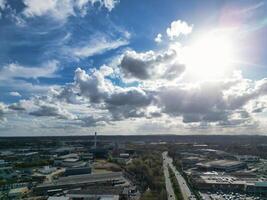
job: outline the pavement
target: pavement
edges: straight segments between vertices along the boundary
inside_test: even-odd
[[[169,157],[167,152],[163,152],[163,159],[165,160],[162,162],[170,166],[171,169],[174,173],[177,180],[179,184],[182,195],[184,199],[185,200],[197,200],[196,198],[189,188],[187,184],[187,183],[183,177],[173,164],[173,162],[172,158]]]
[[[200,193],[201,196],[203,200],[223,200],[234,199],[251,200],[262,200],[265,198],[259,197],[247,196],[247,195],[235,193],[236,194],[226,194],[220,193],[222,194],[214,193]]]
[[[170,178],[168,168],[167,156],[167,152],[163,152],[162,154],[163,160],[163,168],[165,179],[166,190],[167,192],[168,200],[176,200],[174,192]]]

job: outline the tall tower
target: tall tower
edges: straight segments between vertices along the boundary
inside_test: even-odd
[[[94,147],[96,150],[97,146],[97,132],[95,132],[94,141]]]

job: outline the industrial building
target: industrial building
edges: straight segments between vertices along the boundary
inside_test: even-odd
[[[73,194],[71,194],[69,195],[71,200],[85,200],[89,199],[96,200],[119,200],[120,195],[107,195],[101,194],[97,195],[93,194],[79,193],[79,191],[77,191]]]
[[[260,160],[261,159],[257,156],[245,155],[239,155],[241,156],[236,156],[239,161],[244,162],[259,162]]]
[[[196,166],[203,170],[208,171],[219,171],[230,172],[244,169],[248,166],[243,162],[230,160],[217,160],[213,161],[198,163]]]
[[[8,197],[14,199],[19,199],[23,197],[23,196],[29,192],[29,189],[26,187],[23,187],[19,188],[15,188],[10,190],[8,194]]]
[[[256,178],[239,178],[232,176],[228,175],[218,174],[209,173],[207,174],[200,174],[200,175],[193,178],[192,177],[192,182],[195,188],[199,190],[210,191],[218,191],[230,192],[247,193],[255,195],[266,195],[267,193],[267,182]]]
[[[98,187],[92,186],[94,187],[89,187],[85,189],[79,190],[69,190],[66,196],[71,198],[73,200],[89,199],[93,198],[101,200],[101,199],[106,200],[119,200],[120,196],[122,197],[123,187],[110,187],[108,186]]]
[[[183,168],[185,169],[193,167],[195,167],[196,164],[201,162],[205,161],[205,159],[200,157],[194,156],[188,156],[190,157],[186,157],[182,158],[181,162],[182,161]]]
[[[66,168],[66,169],[64,173],[65,176],[79,175],[86,174],[91,174],[92,169],[90,168],[92,167],[87,166],[86,167],[82,167]]]
[[[267,195],[267,181],[261,181],[259,182],[251,183],[247,185],[247,192],[252,194],[261,195]]]
[[[13,178],[17,176],[17,174],[13,169],[12,167],[1,167],[0,170],[0,178],[5,179],[9,179]]]
[[[47,194],[50,190],[61,189],[72,189],[76,188],[85,187],[96,185],[101,186],[110,186],[121,185],[128,186],[129,182],[125,179],[122,172],[111,172],[113,173],[95,174],[74,175],[72,176],[62,177],[50,183],[44,183],[34,188],[34,193],[39,194]]]
[[[193,180],[194,187],[200,190],[207,190],[212,191],[212,190],[216,191],[219,190],[231,192],[244,192],[246,188],[246,181],[230,176],[214,175],[205,175],[203,174]]]

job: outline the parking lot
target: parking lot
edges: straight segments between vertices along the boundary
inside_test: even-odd
[[[229,194],[225,194],[221,192],[213,193],[207,192],[209,193],[200,193],[201,196],[203,200],[242,200],[266,200],[267,198],[260,197],[256,197],[244,194],[233,193]]]

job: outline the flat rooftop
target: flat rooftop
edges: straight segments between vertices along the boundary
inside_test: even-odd
[[[229,167],[237,165],[243,164],[243,162],[231,160],[214,160],[216,161],[211,161],[203,163],[200,163],[200,165],[207,167]]]
[[[236,184],[241,185],[245,185],[247,182],[245,180],[234,178],[236,177],[228,176],[212,176],[214,175],[209,176],[205,175],[206,176],[200,176],[202,182],[204,182],[210,184],[231,184],[235,185]]]
[[[111,172],[113,173],[94,174],[75,175],[66,177],[62,177],[50,183],[44,183],[38,186],[37,187],[37,188],[53,186],[69,185],[74,184],[90,183],[99,182],[110,181],[117,180],[121,180],[125,181],[127,180],[123,177],[123,173],[121,172]]]
[[[66,193],[69,195],[75,195],[73,194],[80,195],[88,194],[105,195],[120,195],[118,194],[122,193],[124,187],[119,187],[107,186],[95,187],[97,186],[94,186],[90,187],[85,188],[87,189],[77,190],[70,190]]]

